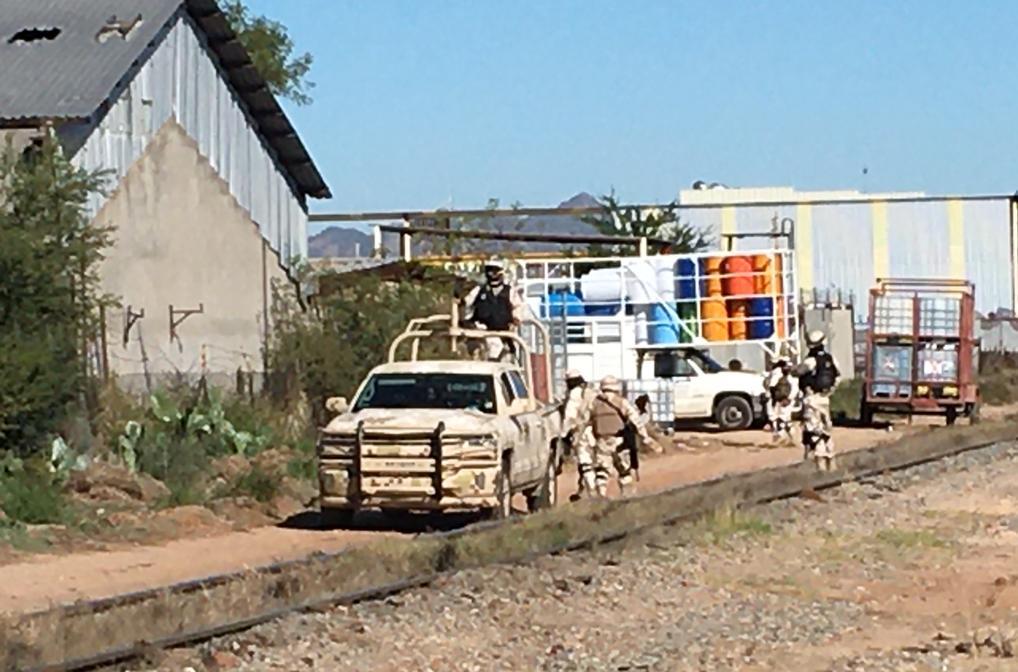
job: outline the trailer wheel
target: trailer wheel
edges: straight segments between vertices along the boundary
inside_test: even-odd
[[[956,423],[957,417],[957,411],[956,407],[952,406],[948,406],[945,411],[946,415],[946,426],[952,426]]]
[[[715,420],[722,430],[727,431],[748,429],[753,424],[753,414],[752,407],[749,401],[742,397],[733,395],[724,397],[719,400],[715,408]]]
[[[870,427],[873,425],[874,415],[872,407],[868,405],[864,400],[860,404],[860,424],[864,427]]]

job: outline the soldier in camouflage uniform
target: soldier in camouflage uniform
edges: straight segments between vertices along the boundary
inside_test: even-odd
[[[595,390],[587,384],[581,373],[575,370],[568,370],[565,375],[568,393],[563,415],[562,438],[566,440],[577,463],[578,475],[578,488],[573,500],[589,496],[595,492],[594,461],[594,440],[589,421],[591,405],[597,394]]]
[[[630,453],[625,444],[624,437],[627,426],[643,440],[649,443],[652,439],[645,428],[640,425],[638,411],[622,394],[621,381],[609,375],[601,381],[600,392],[591,404],[589,424],[592,430],[595,442],[594,461],[595,486],[598,497],[606,497],[608,480],[611,470],[615,470],[621,495],[625,496],[635,492],[634,478]]]
[[[803,442],[805,451],[804,459],[813,459],[821,470],[829,471],[835,468],[835,458],[832,434],[833,424],[830,412],[830,396],[840,379],[840,370],[834,356],[824,349],[825,335],[820,331],[811,331],[807,337],[807,345],[810,349],[807,357],[798,368],[797,372],[803,394]]]

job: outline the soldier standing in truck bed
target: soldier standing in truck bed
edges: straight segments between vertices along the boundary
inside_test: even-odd
[[[623,496],[635,493],[631,447],[626,440],[635,441],[638,437],[647,442],[652,441],[646,429],[640,425],[637,409],[623,396],[621,382],[612,375],[601,380],[600,392],[592,402],[589,421],[595,440],[594,463],[595,486],[598,497],[606,497],[609,472],[614,469],[618,481],[620,492]]]
[[[473,288],[465,298],[463,318],[465,326],[472,326],[489,331],[514,331],[521,323],[526,305],[520,290],[505,281],[505,267],[503,262],[493,259],[486,262],[484,268],[485,282]],[[502,361],[511,360],[515,350],[514,342],[495,337],[486,340],[488,359],[492,361]]]

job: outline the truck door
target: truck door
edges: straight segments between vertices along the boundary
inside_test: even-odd
[[[530,482],[543,475],[543,466],[540,460],[541,452],[538,447],[546,440],[550,441],[550,437],[545,437],[545,426],[537,412],[536,400],[532,396],[519,372],[511,371],[502,375],[511,390],[514,400],[511,407],[514,408],[513,418],[520,428],[521,439],[515,449],[518,460],[517,482]]]

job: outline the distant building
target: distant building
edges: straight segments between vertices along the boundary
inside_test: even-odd
[[[679,193],[681,219],[708,228],[722,246],[729,241],[735,250],[768,247],[773,243],[766,237],[735,238],[728,234],[765,234],[783,225],[793,234],[800,288],[823,293],[832,290],[855,295],[858,320],[866,317],[868,292],[878,277],[929,277],[967,279],[975,283],[977,310],[985,314],[1000,308],[1017,310],[1018,241],[1015,234],[1018,221],[1016,201],[1010,196],[965,197],[928,196],[921,192],[871,194],[854,191],[823,191],[799,192],[790,187],[685,189]]]
[[[293,128],[214,0],[0,0],[0,137],[22,147],[50,127],[78,167],[112,170],[107,196],[96,196],[88,206],[97,224],[114,226],[116,240],[102,269],[104,289],[122,298],[123,309],[107,314],[107,351],[97,358],[130,386],[170,372],[229,374],[239,368],[261,370],[273,284],[292,284],[291,261],[307,255],[307,199],[330,197],[329,190]]]

